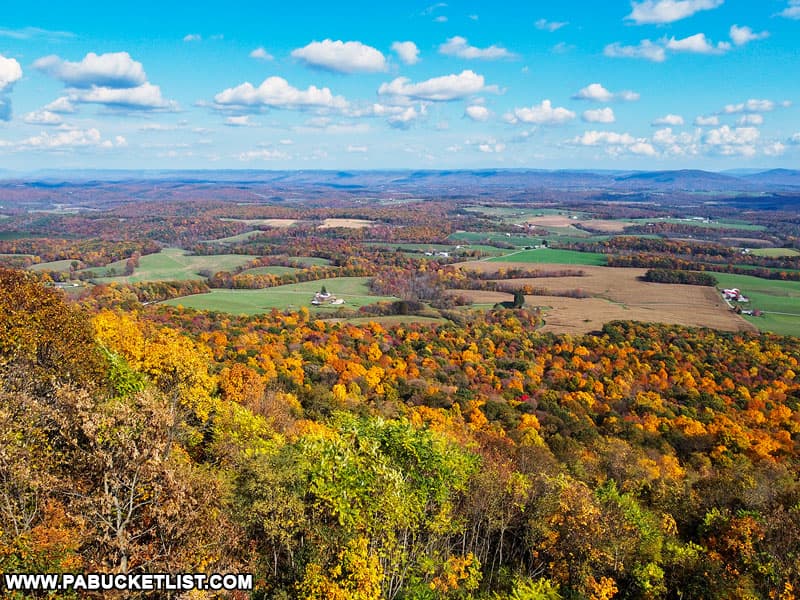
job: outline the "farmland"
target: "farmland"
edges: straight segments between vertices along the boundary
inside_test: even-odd
[[[218,271],[230,269],[247,264],[252,259],[246,256],[234,255],[216,255],[198,256],[190,255],[186,251],[176,248],[167,248],[158,253],[141,257],[139,265],[131,276],[111,276],[99,277],[98,281],[104,283],[130,283],[151,281],[203,279],[199,271]],[[124,261],[109,266],[120,273],[124,268]]]
[[[591,266],[581,266],[582,276],[518,278],[505,281],[511,288],[528,284],[551,291],[554,295],[525,296],[526,306],[541,308],[544,312],[545,324],[543,331],[578,334],[599,330],[605,322],[616,320],[632,320],[707,327],[731,331],[754,331],[755,327],[731,311],[713,288],[695,286],[651,283],[640,280],[646,270]],[[459,290],[476,303],[489,305],[509,300],[509,294],[495,292]],[[520,266],[514,263],[499,263],[491,261],[463,263],[460,268],[492,273],[501,268],[508,269]],[[538,264],[525,267],[533,273],[537,271],[558,271],[564,264]],[[589,297],[573,298],[556,295],[579,289]]]
[[[331,294],[346,301],[340,308],[353,309],[380,301],[392,300],[392,298],[375,296],[371,295],[367,286],[367,278],[345,277],[280,286],[257,290],[213,290],[209,293],[193,295],[166,301],[164,304],[202,310],[251,315],[277,310],[297,310],[304,307],[315,313],[335,313],[340,306],[311,306],[311,300],[323,285]]]
[[[756,317],[745,316],[746,319],[761,330],[788,335],[800,336],[800,282],[791,281],[769,280],[743,275],[723,274],[714,274],[719,283],[719,288],[738,288],[751,301],[741,307],[745,309],[757,309],[765,313]]]
[[[603,254],[546,248],[535,248],[537,249],[518,251],[499,257],[490,259],[490,262],[538,263],[547,263],[567,265],[592,265],[597,266],[606,264],[606,258]]]
[[[777,257],[791,257],[800,255],[800,251],[792,248],[757,248],[749,251],[756,256]]]
[[[34,271],[45,271],[68,272],[70,269],[72,264],[79,261],[68,259],[64,259],[64,260],[47,262],[36,264],[31,266],[30,269]]]

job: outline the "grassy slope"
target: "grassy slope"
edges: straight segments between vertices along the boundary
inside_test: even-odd
[[[773,280],[767,280],[750,276],[720,273],[713,273],[719,282],[718,287],[723,288],[735,287],[740,289],[742,293],[750,299],[750,308],[764,311],[768,313],[760,317],[745,317],[763,331],[770,331],[781,334],[800,336],[800,282]],[[768,314],[773,312],[790,313],[789,315]]]
[[[389,300],[393,298],[371,296],[367,284],[369,277],[342,277],[255,290],[214,290],[210,293],[182,297],[164,302],[170,305],[179,305],[200,310],[209,310],[239,314],[257,314],[274,309],[298,309],[304,306],[315,312],[334,312],[340,307],[334,306],[313,307],[310,302],[314,294],[324,285],[329,292],[338,297],[347,300],[343,307],[352,309],[384,300]]]
[[[244,274],[255,275],[264,274],[281,275],[295,273],[299,271],[300,269],[294,267],[278,266],[267,266],[265,267],[260,267],[247,269],[241,273]]]
[[[786,257],[797,256],[800,252],[797,250],[789,248],[763,248],[759,249],[752,249],[750,253],[757,256],[776,257]]]
[[[71,264],[77,259],[66,259],[64,260],[45,262],[33,265],[28,269],[35,271],[44,271],[65,272],[69,272]]]
[[[143,281],[187,280],[204,278],[198,272],[206,269],[212,271],[230,271],[251,261],[254,257],[238,255],[221,255],[197,256],[187,255],[184,250],[173,248],[165,248],[161,252],[144,256],[140,260],[140,265],[131,276],[102,277],[98,280],[105,283],[115,282],[124,283],[133,283]],[[112,265],[119,270],[125,267],[123,262]]]
[[[538,249],[521,251],[497,258],[491,258],[489,262],[545,263],[579,265],[602,266],[606,264],[606,256],[598,253],[579,252],[570,250],[543,248]]]

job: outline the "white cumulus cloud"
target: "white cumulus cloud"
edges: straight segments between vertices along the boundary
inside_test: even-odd
[[[680,156],[685,155],[695,155],[699,153],[698,142],[700,133],[696,132],[692,134],[685,132],[674,134],[672,128],[667,127],[656,131],[653,136],[652,143],[658,145],[664,154]]]
[[[113,88],[133,88],[146,83],[146,75],[141,63],[132,59],[130,55],[126,52],[107,53],[100,55],[90,52],[79,62],[74,62],[63,60],[55,55],[46,56],[36,60],[32,65],[37,69],[60,80],[69,86],[77,88],[88,88],[95,86]]]
[[[800,19],[800,0],[789,0],[787,7],[779,13],[779,16],[786,18],[797,20]]]
[[[507,113],[504,117],[507,122],[511,123],[515,123],[519,122],[548,125],[562,124],[570,121],[574,119],[577,114],[563,107],[553,107],[551,101],[547,99],[542,101],[539,105],[534,105],[530,107],[515,108],[513,113]]]
[[[293,87],[284,78],[273,76],[266,79],[257,88],[248,82],[227,89],[215,95],[214,100],[219,107],[226,108],[262,108],[267,107],[291,109],[325,108],[336,109],[345,109],[349,104],[342,96],[334,96],[328,87],[319,88],[313,85],[304,90]]]
[[[716,116],[697,116],[694,121],[695,126],[719,126],[719,118]]]
[[[419,62],[419,50],[416,44],[412,41],[396,41],[391,45],[391,50],[396,53],[399,59],[406,65],[413,65]]]
[[[750,42],[767,38],[770,34],[766,30],[759,33],[754,33],[751,28],[747,26],[739,27],[736,25],[732,25],[730,29],[730,36],[735,45],[739,46],[744,45]]]
[[[104,105],[113,108],[151,110],[155,109],[174,110],[176,107],[175,103],[164,99],[159,86],[146,82],[136,87],[120,88],[95,86],[87,90],[79,90],[70,95],[69,99],[74,102]]]
[[[624,146],[631,145],[637,142],[636,138],[627,133],[621,133],[606,131],[586,131],[584,134],[573,139],[574,143],[585,146],[595,146],[604,144],[613,145],[622,145]]]
[[[270,53],[268,53],[264,47],[258,47],[249,53],[249,57],[259,60],[270,61],[274,58]]]
[[[664,48],[648,39],[644,39],[637,46],[626,46],[619,43],[614,43],[607,45],[604,49],[604,54],[609,57],[618,58],[639,58],[649,60],[653,62],[663,62],[666,58],[666,54]]]
[[[484,77],[470,70],[465,70],[460,73],[437,77],[416,83],[405,77],[399,77],[388,83],[383,83],[377,92],[381,95],[385,95],[434,101],[449,101],[464,98],[471,95],[486,92],[497,92],[496,86],[486,86]]]
[[[585,122],[604,123],[611,123],[615,122],[615,116],[612,109],[608,107],[583,111],[582,118]]]
[[[357,41],[346,41],[326,39],[320,42],[316,41],[310,43],[304,47],[293,50],[291,56],[300,60],[310,66],[327,70],[345,73],[359,73],[380,72],[386,70],[386,61],[384,55],[377,49]]]
[[[254,127],[259,125],[251,120],[249,115],[241,115],[239,116],[232,116],[226,118],[224,124],[231,127]]]
[[[444,55],[455,56],[466,59],[473,59],[494,60],[514,57],[515,55],[504,48],[496,45],[492,45],[486,48],[479,48],[474,46],[470,46],[466,38],[459,36],[454,36],[439,46],[439,52]]]
[[[657,154],[655,149],[650,142],[642,141],[638,141],[626,148],[633,154],[648,156],[653,156]]]
[[[60,151],[78,148],[90,147],[105,148],[123,147],[127,145],[126,138],[117,135],[113,140],[103,139],[99,130],[95,128],[83,129],[61,129],[54,133],[43,132],[39,135],[30,137],[19,141],[13,144],[17,150],[51,150]]]
[[[30,124],[54,126],[62,124],[62,118],[57,114],[51,111],[45,110],[40,110],[38,111],[30,112],[25,115],[24,122]]]
[[[11,101],[8,95],[16,81],[22,77],[22,70],[17,60],[12,58],[7,58],[0,54],[0,121],[10,121],[12,114]]]
[[[760,133],[758,129],[754,127],[738,127],[732,128],[726,124],[717,129],[713,129],[707,132],[704,138],[705,143],[712,146],[733,146],[752,145],[759,139]]]
[[[669,114],[655,119],[652,123],[653,126],[660,126],[664,125],[675,126],[680,126],[684,124],[684,120],[682,116],[673,114]]]
[[[625,18],[633,21],[637,24],[661,24],[674,22],[691,16],[700,11],[714,9],[722,5],[725,0],[645,0],[641,2],[632,2],[632,12]]]
[[[502,153],[505,149],[505,144],[493,142],[487,142],[478,144],[478,151],[485,153]]]
[[[636,138],[628,133],[620,133],[609,131],[585,131],[583,134],[572,139],[571,143],[582,146],[597,147],[602,146],[606,146],[606,152],[612,155],[617,155],[625,152],[637,155],[648,156],[654,156],[659,154],[650,141],[645,138]]]
[[[596,101],[601,102],[609,102],[614,98],[614,94],[612,93],[599,83],[592,83],[582,89],[572,97],[575,99],[579,99]]]
[[[742,115],[737,121],[737,124],[741,126],[753,125],[754,126],[762,125],[764,122],[764,118],[762,114],[756,113]]]
[[[479,105],[471,105],[466,107],[465,111],[465,115],[473,121],[484,122],[488,120],[490,116],[490,112],[485,106]]]
[[[715,45],[707,39],[704,33],[699,33],[682,39],[670,38],[666,44],[666,48],[675,52],[684,52],[702,54],[720,54],[730,49],[730,44],[726,42],[720,42]]]
[[[186,42],[192,42],[201,41],[202,37],[200,34],[192,33],[193,34],[188,34],[184,36],[183,41]]]
[[[556,31],[568,25],[568,22],[547,21],[549,20],[542,18],[538,20],[534,24],[537,29],[552,32]]]
[[[390,126],[400,129],[407,129],[415,122],[425,115],[425,109],[423,107],[418,110],[414,107],[407,107],[400,112],[389,117],[387,121]]]
[[[0,92],[2,92],[11,86],[22,77],[23,72],[19,63],[16,59],[6,57],[0,54]]]
[[[773,101],[766,99],[750,99],[743,103],[726,105],[722,110],[726,114],[750,113],[769,112],[775,108],[775,104]]]
[[[54,112],[56,113],[69,114],[76,112],[76,108],[68,96],[62,96],[46,105],[43,110]]]
[[[613,93],[599,83],[591,83],[572,96],[573,99],[583,100],[587,100],[606,103],[614,100],[635,101],[641,97],[638,93],[628,90],[617,93]]]
[[[765,146],[763,149],[764,154],[768,156],[778,156],[784,153],[786,148],[784,144],[780,142],[775,142]]]

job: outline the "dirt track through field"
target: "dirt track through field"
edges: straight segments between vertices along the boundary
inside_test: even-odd
[[[717,291],[710,287],[642,282],[638,279],[646,270],[606,267],[579,266],[586,276],[577,277],[514,279],[505,281],[509,287],[527,285],[557,292],[580,289],[592,296],[588,298],[571,298],[559,296],[526,296],[526,304],[531,307],[544,307],[546,324],[542,330],[558,333],[580,334],[600,329],[605,322],[616,320],[631,320],[707,327],[730,331],[756,331],[755,327],[729,309]],[[522,268],[532,272],[565,270],[565,265],[471,262],[459,264],[460,268],[492,273],[501,268]],[[503,293],[464,290],[457,292],[479,303],[493,303],[511,300],[511,295]]]

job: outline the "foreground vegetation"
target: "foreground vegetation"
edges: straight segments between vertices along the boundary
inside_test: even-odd
[[[521,309],[490,312],[461,325],[356,325],[318,321],[306,312],[221,319],[190,311],[154,309],[139,314],[75,307],[19,272],[1,271],[0,293],[1,495],[0,571],[249,571],[257,574],[257,597],[316,598],[790,598],[800,584],[800,426],[799,339],[614,322],[600,334],[574,338],[535,334],[537,315]]]

